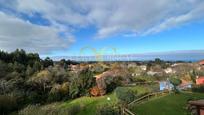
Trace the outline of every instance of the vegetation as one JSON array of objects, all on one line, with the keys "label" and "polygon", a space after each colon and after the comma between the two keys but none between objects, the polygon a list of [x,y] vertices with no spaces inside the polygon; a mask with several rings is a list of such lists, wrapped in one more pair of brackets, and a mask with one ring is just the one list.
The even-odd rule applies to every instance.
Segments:
[{"label": "vegetation", "polygon": [[84,97],[78,98],[74,100],[64,102],[64,103],[58,106],[61,108],[65,108],[69,109],[72,106],[76,105],[80,105],[81,107],[81,111],[79,111],[78,115],[95,115],[97,113],[98,109],[99,108],[103,106],[104,105],[108,105],[112,107],[112,105],[118,104],[117,103],[118,101],[114,94],[109,94],[105,96],[95,97]]},{"label": "vegetation", "polygon": [[[0,99],[2,102],[0,106],[1,110],[0,113],[4,113],[11,112],[20,108],[28,104],[44,104],[59,101],[71,99],[87,95],[89,95],[89,89],[95,85],[95,80],[92,71],[89,70],[89,68],[85,68],[77,73],[71,73],[68,69],[69,64],[77,64],[71,61],[61,60],[58,64],[54,65],[54,61],[48,57],[42,60],[37,53],[27,53],[23,50],[16,49],[16,51],[9,53],[0,51]],[[9,103],[14,103],[13,98],[7,97],[6,99],[5,95],[11,94],[19,98],[15,98],[15,102],[18,102],[18,107],[12,107],[16,105]],[[6,101],[3,106],[3,101]]]},{"label": "vegetation", "polygon": [[136,92],[134,92],[131,90],[127,88],[121,87],[117,87],[119,88],[116,88],[115,92],[116,96],[121,103],[126,105],[127,104],[131,102],[135,99],[135,96]]},{"label": "vegetation", "polygon": [[13,111],[17,109],[18,108],[17,104],[17,100],[16,97],[9,95],[0,95],[0,113],[4,114],[8,114],[10,111]]},{"label": "vegetation", "polygon": [[179,92],[177,88],[177,86],[181,84],[183,82],[181,80],[176,77],[174,77],[170,78],[171,85],[172,84],[173,84],[175,93],[178,93]]},{"label": "vegetation", "polygon": [[108,105],[101,105],[103,106],[99,106],[97,109],[97,111],[98,115],[120,115],[120,108],[118,106]]},{"label": "vegetation", "polygon": [[203,93],[204,91],[204,85],[197,85],[192,87],[192,91],[195,92]]},{"label": "vegetation", "polygon": [[[155,61],[141,62],[114,62],[116,63],[109,62],[99,63],[95,62],[79,63],[63,59],[59,61],[54,61],[48,57],[41,59],[37,53],[27,53],[23,50],[18,49],[11,53],[0,51],[0,114],[9,114],[16,113],[23,115],[42,114],[40,115],[55,114],[59,115],[63,114],[68,115],[73,114],[84,115],[107,114],[115,115],[120,114],[119,105],[126,105],[135,99],[151,92],[158,91],[158,81],[164,80],[170,76],[177,76],[170,79],[175,88],[181,83],[181,77],[195,82],[195,75],[202,75],[202,67],[198,70],[189,64],[185,64],[174,67],[174,69],[179,71],[172,74],[168,74],[164,72],[164,69],[171,67],[172,62],[166,62],[157,58]],[[203,92],[203,86],[194,86],[191,91],[199,92]],[[148,75],[148,71],[156,72],[156,75]],[[142,69],[140,65],[147,66],[147,70]],[[94,75],[100,75],[96,79]],[[99,97],[90,97],[92,96],[101,96]]]},{"label": "vegetation", "polygon": [[141,115],[149,115],[147,114],[151,113],[151,115],[184,115],[189,114],[187,110],[187,104],[188,100],[203,99],[204,94],[198,93],[182,93],[178,94],[173,94],[163,97],[155,99],[152,100],[142,104],[136,106],[131,109],[134,113]]}]

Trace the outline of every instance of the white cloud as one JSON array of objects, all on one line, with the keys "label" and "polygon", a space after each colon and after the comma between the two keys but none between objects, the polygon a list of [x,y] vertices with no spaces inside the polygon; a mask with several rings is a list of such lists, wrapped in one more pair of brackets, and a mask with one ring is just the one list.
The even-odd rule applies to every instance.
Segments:
[{"label": "white cloud", "polygon": [[[93,0],[63,0],[59,1],[53,0],[17,0],[19,4],[15,7],[18,11],[30,13],[35,12],[39,12],[43,14],[46,18],[50,20],[59,22],[64,23],[73,27],[83,27],[89,25],[94,25],[98,28],[97,37],[105,37],[123,32],[129,31],[142,34],[147,33],[151,33],[158,32],[174,27],[178,25],[185,24],[186,22],[190,22],[197,18],[202,16],[204,9],[203,10],[204,4],[203,0],[151,0]],[[200,6],[200,12],[196,11]],[[181,18],[189,18],[188,20]]]},{"label": "white cloud", "polygon": [[[204,18],[203,11],[204,13],[204,1],[202,0],[146,0],[84,0],[9,0],[5,6],[14,10],[18,12],[22,12],[31,15],[37,12],[42,14],[43,18],[47,19],[52,23],[52,27],[45,31],[54,31],[55,34],[59,30],[63,31],[67,29],[87,27],[93,24],[97,29],[96,37],[100,38],[104,38],[112,35],[130,32],[130,34],[135,35],[143,35],[155,33],[159,32],[176,27],[181,25],[199,20]],[[57,38],[56,34],[53,35],[51,33],[51,39],[54,35]],[[32,24],[28,24],[26,25],[36,26]],[[7,1],[3,0],[4,2],[0,3],[1,4],[5,2]],[[56,40],[61,41],[60,39]]]},{"label": "white cloud", "polygon": [[[156,33],[163,31],[167,29],[181,25],[185,23],[188,23],[192,21],[201,20],[204,18],[204,2],[201,3],[194,8],[188,12],[184,14],[172,17],[171,17],[168,19],[167,19],[161,23],[152,28],[150,28],[147,32],[146,30],[145,34]],[[190,0],[190,2],[195,2],[195,0]]]},{"label": "white cloud", "polygon": [[69,34],[65,36],[67,38],[60,37],[59,33],[62,31],[54,27],[48,26],[43,26],[35,25],[27,21],[22,20],[13,16],[10,16],[2,12],[0,12],[0,47],[2,50],[11,51],[15,50],[17,48],[21,48],[27,50],[25,51],[34,52],[38,52],[42,54],[46,54],[49,53],[54,50],[61,50],[67,48],[70,44],[74,42],[73,37]]}]

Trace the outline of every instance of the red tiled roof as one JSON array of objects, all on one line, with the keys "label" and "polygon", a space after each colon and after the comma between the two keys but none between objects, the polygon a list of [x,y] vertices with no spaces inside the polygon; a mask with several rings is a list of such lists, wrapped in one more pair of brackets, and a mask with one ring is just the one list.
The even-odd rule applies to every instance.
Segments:
[{"label": "red tiled roof", "polygon": [[204,60],[200,61],[199,62],[200,65],[204,65]]},{"label": "red tiled roof", "polygon": [[202,76],[196,79],[196,84],[199,85],[204,84],[204,76]]}]

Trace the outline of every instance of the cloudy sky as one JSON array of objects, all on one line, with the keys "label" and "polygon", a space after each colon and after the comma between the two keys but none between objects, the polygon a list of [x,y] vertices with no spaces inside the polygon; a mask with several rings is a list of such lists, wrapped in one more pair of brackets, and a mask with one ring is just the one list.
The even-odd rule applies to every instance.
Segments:
[{"label": "cloudy sky", "polygon": [[97,54],[90,50],[95,49],[96,52],[103,52],[103,54],[107,54],[115,52],[118,54],[157,52],[161,52],[191,50],[200,50],[204,49],[203,43],[204,43],[204,0],[122,0],[0,0],[0,50],[12,51],[19,47],[30,52],[39,52],[41,56],[59,56],[80,55],[83,51],[83,55],[93,55]]}]

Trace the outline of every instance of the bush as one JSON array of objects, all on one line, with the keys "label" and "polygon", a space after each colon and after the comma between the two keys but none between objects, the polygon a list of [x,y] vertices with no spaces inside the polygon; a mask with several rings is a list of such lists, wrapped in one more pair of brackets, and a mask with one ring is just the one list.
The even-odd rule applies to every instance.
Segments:
[{"label": "bush", "polygon": [[65,114],[68,115],[75,115],[81,111],[81,106],[79,105],[74,105],[70,107],[67,109],[63,109],[65,110]]},{"label": "bush", "polygon": [[52,88],[49,93],[48,98],[48,102],[59,101],[63,99],[68,99],[69,97],[69,84],[70,83],[66,82],[64,83],[60,85],[61,84],[56,84],[52,86]]},{"label": "bush", "polygon": [[171,77],[173,78],[170,78],[171,85],[172,83],[174,87],[174,92],[177,93],[179,93],[179,89],[178,91],[177,86],[181,84],[183,82],[181,80],[175,77]]},{"label": "bush", "polygon": [[120,111],[119,107],[112,105],[102,105],[97,107],[97,111],[98,115],[120,115]]},{"label": "bush", "polygon": [[0,95],[0,114],[8,114],[8,113],[13,111],[17,109],[17,98],[13,97],[15,96],[7,95]]},{"label": "bush", "polygon": [[181,84],[183,82],[181,80],[175,77],[171,78],[170,77],[170,82],[175,86],[177,86]]},{"label": "bush", "polygon": [[86,70],[81,71],[78,76],[74,76],[73,80],[72,78],[70,85],[69,83],[69,94],[71,98],[75,98],[81,96],[89,95],[89,91],[91,87],[92,88],[94,85],[95,87],[95,78],[93,77],[93,73],[88,69],[84,69]]},{"label": "bush", "polygon": [[50,105],[46,106],[32,105],[28,105],[27,107],[17,113],[20,115],[74,115],[78,113],[79,111],[80,113],[81,107],[80,105],[74,105],[68,108],[59,108],[55,105],[51,104],[53,105],[48,106]]},{"label": "bush", "polygon": [[41,93],[34,91],[30,92],[28,92],[29,94],[27,97],[27,101],[30,103],[34,104],[41,103],[41,104],[46,102],[48,97],[48,94],[46,93]]},{"label": "bush", "polygon": [[48,101],[49,102],[53,102],[60,101],[62,98],[61,94],[58,92],[54,92],[56,93],[50,93],[48,96],[47,102]]},{"label": "bush", "polygon": [[204,85],[196,85],[192,87],[192,91],[195,92],[197,92],[204,93]]},{"label": "bush", "polygon": [[47,115],[46,111],[41,109],[40,108],[38,105],[28,105],[27,107],[17,113],[20,115]]},{"label": "bush", "polygon": [[123,87],[119,87],[117,88],[116,88],[115,92],[116,96],[122,103],[123,104],[127,104],[133,101],[136,97],[134,93],[136,93],[131,90],[131,89]]}]

